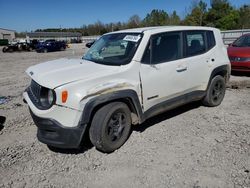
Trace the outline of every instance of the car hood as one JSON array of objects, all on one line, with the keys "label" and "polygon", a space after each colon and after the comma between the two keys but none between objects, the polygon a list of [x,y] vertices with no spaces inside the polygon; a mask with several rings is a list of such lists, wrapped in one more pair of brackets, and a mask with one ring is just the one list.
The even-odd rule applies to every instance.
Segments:
[{"label": "car hood", "polygon": [[70,59],[64,58],[61,59],[50,61],[33,66],[29,67],[26,72],[32,79],[41,85],[48,88],[53,89],[60,86],[73,82],[81,80],[87,80],[108,75],[117,73],[119,70],[119,66],[115,66],[103,65],[95,63],[90,61],[79,59]]},{"label": "car hood", "polygon": [[236,56],[245,57],[250,57],[250,47],[234,47],[230,46],[232,47],[228,47],[228,54],[229,56],[238,57]]}]

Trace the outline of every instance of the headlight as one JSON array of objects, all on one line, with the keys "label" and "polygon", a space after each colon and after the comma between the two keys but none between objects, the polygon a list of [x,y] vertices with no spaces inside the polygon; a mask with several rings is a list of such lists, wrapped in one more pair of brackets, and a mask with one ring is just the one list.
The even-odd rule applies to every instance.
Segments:
[{"label": "headlight", "polygon": [[250,57],[230,57],[230,61],[233,62],[250,62]]},{"label": "headlight", "polygon": [[50,89],[42,87],[44,88],[41,89],[40,98],[40,102],[41,106],[48,109],[49,108],[53,105],[56,99],[56,96],[54,91]]},{"label": "headlight", "polygon": [[51,104],[53,103],[54,99],[54,94],[52,90],[49,90],[48,93],[48,103]]}]

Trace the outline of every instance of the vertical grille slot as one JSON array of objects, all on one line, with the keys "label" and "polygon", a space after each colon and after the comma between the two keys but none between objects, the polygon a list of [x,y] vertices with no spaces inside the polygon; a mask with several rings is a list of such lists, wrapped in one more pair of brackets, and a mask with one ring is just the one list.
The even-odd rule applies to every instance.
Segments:
[{"label": "vertical grille slot", "polygon": [[41,90],[41,86],[33,80],[32,79],[30,87],[28,89],[28,94],[30,98],[35,105],[38,105],[39,103],[40,94]]}]

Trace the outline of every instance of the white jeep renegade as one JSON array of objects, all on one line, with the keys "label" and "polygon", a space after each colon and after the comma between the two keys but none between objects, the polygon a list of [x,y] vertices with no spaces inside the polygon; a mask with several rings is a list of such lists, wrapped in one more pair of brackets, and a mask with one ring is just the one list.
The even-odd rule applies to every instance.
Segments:
[{"label": "white jeep renegade", "polygon": [[131,29],[105,34],[94,43],[82,59],[59,59],[30,67],[27,71],[32,80],[30,85],[23,94],[24,100],[28,103],[32,117],[38,128],[37,136],[40,141],[50,146],[65,148],[78,148],[83,138],[88,135],[95,148],[104,152],[112,152],[124,144],[129,135],[132,124],[140,124],[150,117],[189,102],[200,100],[207,106],[218,106],[224,98],[226,82],[228,81],[231,69],[227,53],[222,41],[220,31],[214,28],[202,27],[168,26],[170,27],[158,27]]}]

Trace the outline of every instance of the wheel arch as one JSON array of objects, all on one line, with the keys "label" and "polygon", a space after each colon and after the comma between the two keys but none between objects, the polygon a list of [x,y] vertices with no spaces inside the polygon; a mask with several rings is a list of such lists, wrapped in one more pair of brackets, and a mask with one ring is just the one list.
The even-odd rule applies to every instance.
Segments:
[{"label": "wheel arch", "polygon": [[208,89],[211,82],[214,77],[219,75],[223,77],[224,77],[226,82],[229,80],[230,74],[231,73],[230,70],[230,65],[221,65],[223,66],[216,67],[212,72],[210,76],[209,80],[206,91]]},{"label": "wheel arch", "polygon": [[82,116],[81,119],[81,124],[90,124],[96,111],[105,105],[110,103],[113,102],[122,102],[126,104],[129,108],[131,112],[131,116],[133,124],[141,123],[143,121],[142,110],[142,109],[137,93],[133,90],[127,89],[129,90],[125,90],[115,91],[111,93],[104,94],[97,96],[94,97],[87,102],[83,110]]}]

